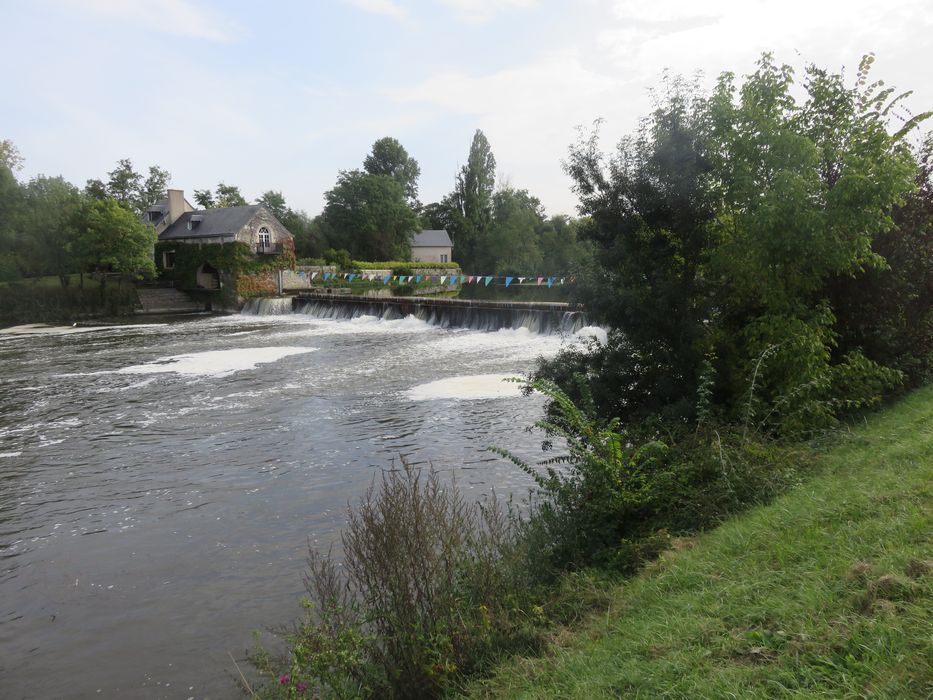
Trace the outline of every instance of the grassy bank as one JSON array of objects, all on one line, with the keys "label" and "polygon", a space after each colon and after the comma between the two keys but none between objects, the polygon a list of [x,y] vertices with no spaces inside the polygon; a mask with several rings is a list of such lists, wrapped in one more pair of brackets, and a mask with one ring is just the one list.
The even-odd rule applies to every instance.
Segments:
[{"label": "grassy bank", "polygon": [[921,698],[933,695],[933,575],[930,571],[933,486],[933,387],[926,387],[873,417],[822,455],[816,476],[769,505],[749,512],[667,554],[640,575],[616,588],[609,608],[584,624],[555,635],[550,649],[543,657],[514,660],[501,667],[493,678],[470,687],[473,697],[580,698],[610,697],[681,698],[819,697]]}]

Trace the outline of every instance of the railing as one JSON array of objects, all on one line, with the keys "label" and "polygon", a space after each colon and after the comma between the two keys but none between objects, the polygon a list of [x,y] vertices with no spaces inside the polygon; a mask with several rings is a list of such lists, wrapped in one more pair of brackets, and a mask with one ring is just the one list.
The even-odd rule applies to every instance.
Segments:
[{"label": "railing", "polygon": [[283,251],[283,247],[282,243],[258,243],[256,250],[257,254],[265,254],[272,255],[281,254]]}]

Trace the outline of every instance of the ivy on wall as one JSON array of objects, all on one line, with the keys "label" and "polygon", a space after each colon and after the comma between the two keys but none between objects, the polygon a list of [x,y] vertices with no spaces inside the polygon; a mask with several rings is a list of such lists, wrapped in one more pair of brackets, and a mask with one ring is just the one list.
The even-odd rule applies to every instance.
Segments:
[{"label": "ivy on wall", "polygon": [[[174,281],[176,287],[183,289],[197,289],[197,271],[206,264],[221,272],[225,290],[231,289],[239,296],[245,297],[274,295],[276,291],[274,270],[291,268],[295,262],[294,248],[290,241],[286,241],[283,255],[272,257],[256,257],[247,244],[240,242],[220,244],[200,244],[163,241],[155,246],[155,261],[160,278]],[[164,266],[166,252],[174,252],[174,266],[168,270]]]}]

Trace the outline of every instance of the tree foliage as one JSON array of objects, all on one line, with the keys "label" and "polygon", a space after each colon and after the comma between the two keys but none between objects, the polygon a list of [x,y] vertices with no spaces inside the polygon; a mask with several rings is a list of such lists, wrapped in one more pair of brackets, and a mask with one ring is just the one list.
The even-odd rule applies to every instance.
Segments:
[{"label": "tree foliage", "polygon": [[139,277],[156,275],[151,253],[158,238],[153,228],[142,223],[138,217],[113,199],[89,201],[83,213],[83,227],[77,238],[76,245],[81,260],[90,268],[101,272],[114,271]]},{"label": "tree foliage", "polygon": [[365,158],[363,165],[365,171],[372,175],[384,175],[392,177],[400,184],[410,205],[415,206],[417,202],[418,186],[418,179],[420,175],[420,168],[418,162],[410,156],[400,142],[391,137],[385,137],[378,140],[373,144],[371,153]]},{"label": "tree foliage", "polygon": [[581,293],[595,319],[613,328],[608,344],[590,352],[572,351],[542,370],[572,390],[572,375],[584,375],[604,415],[639,421],[651,416],[668,421],[694,421],[711,410],[756,428],[796,433],[823,428],[846,410],[869,404],[898,383],[898,373],[875,362],[852,344],[839,354],[835,309],[825,289],[830,280],[886,266],[871,242],[892,228],[892,212],[910,190],[916,166],[908,149],[861,87],[847,88],[842,77],[809,65],[802,81],[803,100],[797,101],[793,71],[764,55],[755,71],[738,86],[733,75],[723,73],[711,95],[701,95],[694,85],[669,78],[653,112],[608,160],[599,150],[597,131],[572,148],[567,164],[586,219],[579,232],[597,246],[596,262]]},{"label": "tree foliage", "polygon": [[202,190],[194,190],[193,199],[203,209],[245,206],[249,203],[240,191],[238,186],[228,184],[220,182],[213,193],[210,189]]},{"label": "tree foliage", "polygon": [[171,179],[169,172],[155,165],[150,166],[146,177],[135,171],[131,159],[121,159],[114,170],[108,174],[108,180],[106,185],[99,180],[89,180],[86,187],[87,193],[95,199],[112,198],[131,211],[140,214],[153,204],[167,196],[167,187]]},{"label": "tree foliage", "polygon": [[418,226],[418,219],[408,204],[402,187],[396,179],[387,175],[374,175],[356,170],[340,173],[335,187],[325,194],[326,203],[322,217],[322,222],[331,247],[347,250],[354,259],[369,260],[409,260],[411,255],[411,239]]}]

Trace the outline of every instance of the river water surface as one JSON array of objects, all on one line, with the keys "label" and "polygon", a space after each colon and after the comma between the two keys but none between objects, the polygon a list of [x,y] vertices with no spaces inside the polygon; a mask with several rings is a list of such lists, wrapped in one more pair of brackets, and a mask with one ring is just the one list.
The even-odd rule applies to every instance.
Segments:
[{"label": "river water surface", "polygon": [[236,697],[230,654],[242,660],[253,631],[295,619],[307,544],[325,547],[339,535],[348,502],[355,502],[374,476],[401,457],[455,475],[459,487],[478,498],[492,490],[523,494],[530,483],[520,471],[485,450],[494,443],[534,460],[539,438],[522,430],[540,416],[541,397],[523,397],[500,377],[529,371],[538,355],[550,356],[572,338],[533,334],[524,329],[483,332],[435,327],[412,318],[389,321],[368,317],[342,321],[287,315],[209,317],[53,335],[0,337],[0,698],[173,698]]}]

